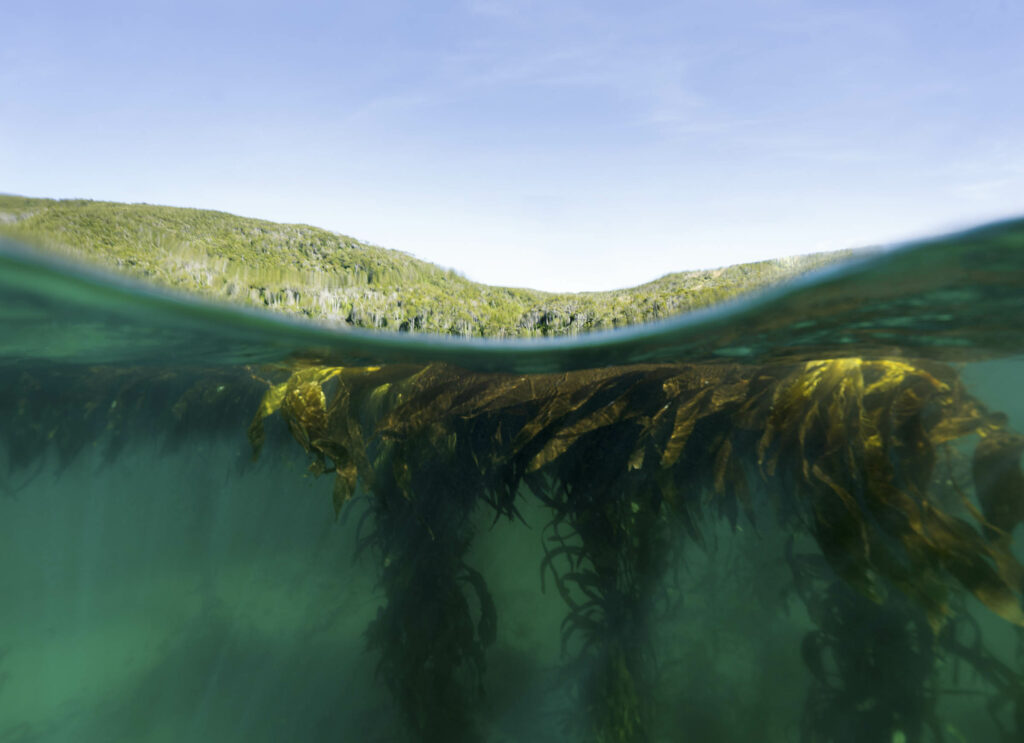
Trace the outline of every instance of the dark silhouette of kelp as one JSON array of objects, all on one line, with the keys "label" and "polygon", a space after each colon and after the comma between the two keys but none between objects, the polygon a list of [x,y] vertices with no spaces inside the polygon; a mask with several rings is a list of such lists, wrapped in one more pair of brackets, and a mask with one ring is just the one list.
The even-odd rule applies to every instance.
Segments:
[{"label": "dark silhouette of kelp", "polygon": [[[672,558],[676,533],[700,545],[709,519],[721,518],[733,526],[770,507],[783,531],[814,537],[818,555],[787,554],[796,590],[816,627],[802,643],[803,658],[813,680],[801,724],[804,742],[825,743],[943,740],[936,704],[938,659],[969,664],[991,688],[989,704],[1007,742],[1024,736],[1024,675],[986,647],[961,602],[968,593],[1008,622],[1024,627],[1024,570],[1011,551],[1011,535],[1024,516],[1024,482],[1019,465],[1024,439],[968,393],[954,368],[937,362],[899,359],[840,358],[768,364],[669,364],[624,366],[554,374],[473,373],[447,366],[333,367],[301,364],[255,369],[62,368],[4,370],[0,389],[9,470],[21,481],[52,451],[58,467],[96,446],[111,457],[139,436],[159,434],[171,446],[202,432],[236,434],[255,409],[247,434],[257,454],[264,444],[266,419],[279,416],[311,458],[311,472],[334,476],[334,506],[339,512],[359,489],[370,503],[363,543],[377,558],[386,602],[366,633],[380,673],[413,735],[424,741],[477,741],[485,737],[478,709],[485,687],[487,649],[496,639],[498,616],[481,570],[467,561],[479,508],[490,510],[495,521],[517,518],[522,498],[537,497],[550,512],[541,571],[566,602],[562,633],[581,714],[574,716],[583,738],[604,743],[651,741],[665,688],[660,684],[652,599]],[[963,445],[976,443],[969,462]]]},{"label": "dark silhouette of kelp", "polygon": [[[801,594],[821,628],[805,642],[805,657],[818,682],[823,651],[830,647],[841,679],[809,696],[803,738],[809,741],[920,739],[932,710],[924,686],[932,669],[936,641],[950,621],[957,584],[1009,622],[1024,626],[1022,568],[1010,552],[1010,534],[1023,515],[1019,457],[1024,440],[966,392],[952,368],[938,363],[852,358],[775,365],[645,365],[545,375],[475,374],[447,367],[298,368],[268,391],[249,433],[258,451],[265,417],[280,411],[296,438],[314,458],[313,471],[335,471],[335,506],[340,509],[361,482],[375,502],[376,538],[389,603],[369,633],[384,676],[414,730],[425,740],[474,739],[471,715],[495,618],[481,578],[461,560],[470,539],[468,515],[479,501],[511,519],[523,484],[554,511],[546,564],[569,608],[562,635],[590,665],[578,691],[586,718],[586,738],[597,741],[648,741],[655,696],[655,654],[647,639],[647,598],[666,567],[667,533],[674,524],[699,541],[702,512],[709,509],[736,525],[741,511],[752,517],[754,493],[768,497],[785,528],[812,533],[835,580],[817,588],[805,580]],[[980,436],[973,467],[975,497],[956,512],[930,493],[938,454],[969,433]],[[889,677],[894,664],[900,667],[899,686],[869,715],[851,715],[863,702],[863,680]],[[864,635],[867,626],[882,627],[882,636]],[[469,606],[472,595],[480,608],[476,619]]]}]

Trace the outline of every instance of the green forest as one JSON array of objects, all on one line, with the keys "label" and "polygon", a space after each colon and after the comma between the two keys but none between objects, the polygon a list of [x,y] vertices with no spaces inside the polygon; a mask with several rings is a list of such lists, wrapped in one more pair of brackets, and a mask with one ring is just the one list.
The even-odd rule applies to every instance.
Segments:
[{"label": "green forest", "polygon": [[471,337],[519,337],[567,335],[650,322],[703,307],[784,280],[850,256],[850,250],[763,261],[715,269],[673,273],[637,287],[603,292],[559,293],[484,285],[408,254],[307,225],[276,223],[207,210],[83,200],[58,200],[0,195],[0,233],[64,257],[111,269],[170,288],[199,293],[217,299],[289,313],[332,324],[393,331],[410,331]]}]

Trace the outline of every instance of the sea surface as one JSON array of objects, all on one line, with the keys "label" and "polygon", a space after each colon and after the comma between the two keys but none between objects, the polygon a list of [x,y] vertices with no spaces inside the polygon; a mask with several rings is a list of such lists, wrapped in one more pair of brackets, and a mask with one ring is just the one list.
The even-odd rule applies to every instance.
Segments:
[{"label": "sea surface", "polygon": [[717,306],[656,324],[565,339],[496,341],[337,329],[174,294],[49,257],[0,238],[0,743],[364,741],[894,743],[1020,743],[1024,738],[1024,480],[1020,473],[1024,416],[1024,224],[1022,219],[895,246]]}]

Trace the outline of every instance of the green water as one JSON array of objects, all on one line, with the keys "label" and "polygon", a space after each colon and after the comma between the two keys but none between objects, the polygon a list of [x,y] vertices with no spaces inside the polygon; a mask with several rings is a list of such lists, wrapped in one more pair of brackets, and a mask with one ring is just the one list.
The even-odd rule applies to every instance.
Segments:
[{"label": "green water", "polygon": [[[495,343],[336,331],[167,295],[51,262],[4,242],[0,256],[0,743],[40,741],[741,741],[1006,743],[1024,739],[1024,653],[1019,628],[978,599],[983,581],[945,566],[948,616],[933,628],[913,590],[926,579],[910,568],[876,566],[888,599],[873,602],[838,576],[834,545],[796,498],[802,463],[781,460],[771,475],[736,443],[734,473],[748,472],[748,500],[712,474],[733,427],[761,430],[739,413],[708,413],[672,473],[685,487],[686,507],[642,498],[667,468],[663,444],[651,443],[640,461],[622,448],[655,419],[673,374],[706,375],[712,388],[770,370],[781,378],[810,361],[852,358],[950,371],[979,403],[1007,415],[1007,431],[1024,428],[1024,224],[1018,221],[915,244],[664,324],[562,341]],[[279,409],[265,419],[266,440],[256,461],[247,431],[266,391],[309,363],[322,367],[370,367],[392,380],[333,408],[336,390],[359,384],[358,374],[322,383],[332,421],[349,414],[363,426],[368,467],[336,519],[330,470],[345,466],[338,442],[301,445],[312,424],[288,428]],[[614,416],[635,406],[637,416],[567,439],[584,417],[562,408],[536,436],[558,459],[532,459],[542,479],[530,480],[528,460],[508,454],[545,385],[600,391],[581,410]],[[974,432],[954,441],[967,500],[980,509],[982,493],[970,489]],[[591,627],[568,633],[564,620],[592,591],[604,602]],[[933,426],[935,405],[896,397],[904,427]],[[1005,508],[1024,499],[1012,476],[1019,461],[993,474]],[[887,452],[899,488],[910,478],[900,432]],[[622,502],[600,489],[610,463],[621,463]],[[1024,559],[1020,529],[1012,523],[1005,553]],[[894,534],[883,513],[871,511],[864,528]],[[961,503],[946,510],[988,539]],[[493,389],[513,401],[490,409],[479,401]],[[544,560],[561,538],[582,550]],[[621,547],[611,580],[599,563]],[[823,456],[838,443],[800,441]],[[1020,603],[1019,574],[1009,570],[1011,592]],[[681,509],[693,517],[685,527],[674,519]],[[328,473],[309,472],[319,457]]]}]

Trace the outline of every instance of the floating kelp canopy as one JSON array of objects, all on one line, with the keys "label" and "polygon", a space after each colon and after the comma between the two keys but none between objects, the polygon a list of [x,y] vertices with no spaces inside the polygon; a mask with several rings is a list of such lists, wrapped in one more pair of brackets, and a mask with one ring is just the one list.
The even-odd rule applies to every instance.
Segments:
[{"label": "floating kelp canopy", "polygon": [[[541,574],[552,581],[567,605],[562,644],[571,662],[589,670],[576,676],[582,735],[593,741],[648,741],[657,725],[658,651],[652,644],[650,600],[671,561],[677,534],[700,546],[711,518],[756,522],[769,509],[786,532],[812,535],[821,555],[786,554],[797,592],[818,629],[803,643],[804,660],[816,680],[805,710],[802,740],[815,742],[919,740],[936,726],[929,682],[943,653],[963,659],[989,682],[1008,742],[1024,734],[1024,679],[1019,670],[953,631],[964,592],[1010,623],[1024,628],[1024,569],[1012,552],[1012,533],[1024,516],[1023,438],[967,392],[954,367],[932,361],[886,358],[833,358],[768,364],[665,364],[622,366],[553,374],[473,373],[443,364],[348,367],[294,364],[245,369],[58,368],[5,370],[2,393],[12,495],[15,480],[53,449],[64,463],[86,447],[103,444],[111,456],[141,430],[162,432],[171,444],[202,431],[238,435],[253,412],[247,435],[257,454],[265,444],[267,422],[279,416],[310,457],[312,473],[333,476],[334,506],[339,512],[357,492],[371,504],[360,543],[377,557],[386,601],[367,633],[382,676],[414,736],[427,741],[479,741],[476,709],[484,691],[487,654],[500,620],[480,566],[468,560],[478,511],[488,509],[496,521],[517,518],[525,498],[537,498],[550,512]],[[863,627],[884,627],[887,645]]]},{"label": "floating kelp canopy", "polygon": [[[360,486],[371,495],[376,530],[367,539],[381,556],[388,604],[369,632],[385,677],[413,729],[429,740],[473,739],[469,709],[479,692],[485,649],[493,637],[496,618],[480,573],[463,559],[472,536],[469,515],[478,504],[513,519],[524,488],[551,508],[554,544],[544,560],[570,610],[562,629],[567,643],[598,659],[582,693],[590,740],[647,741],[655,682],[653,648],[645,646],[645,598],[667,565],[668,531],[677,528],[699,544],[703,513],[712,512],[736,525],[741,513],[754,520],[754,497],[768,498],[785,528],[812,534],[833,572],[880,611],[892,611],[891,590],[908,598],[896,615],[919,613],[932,634],[940,636],[951,614],[951,594],[963,587],[1005,620],[1024,627],[1021,600],[1024,570],[1010,551],[1011,532],[1024,516],[1024,484],[1019,465],[1024,439],[967,393],[953,368],[938,363],[883,359],[842,358],[781,365],[643,365],[545,375],[471,374],[445,365],[346,368],[313,366],[291,370],[286,380],[271,383],[248,434],[258,453],[266,417],[279,413],[312,459],[315,473],[334,472],[334,506],[340,510]],[[919,739],[922,722],[897,711],[870,724],[878,734]],[[965,456],[955,443],[973,434],[978,437],[971,466],[973,482],[961,482],[953,462]],[[1017,675],[1006,687],[1019,719],[1024,712],[1024,687]],[[836,740],[834,720],[808,728],[808,740]],[[478,616],[472,616],[467,591],[476,597]],[[846,714],[855,716],[860,699],[851,700]]]}]

